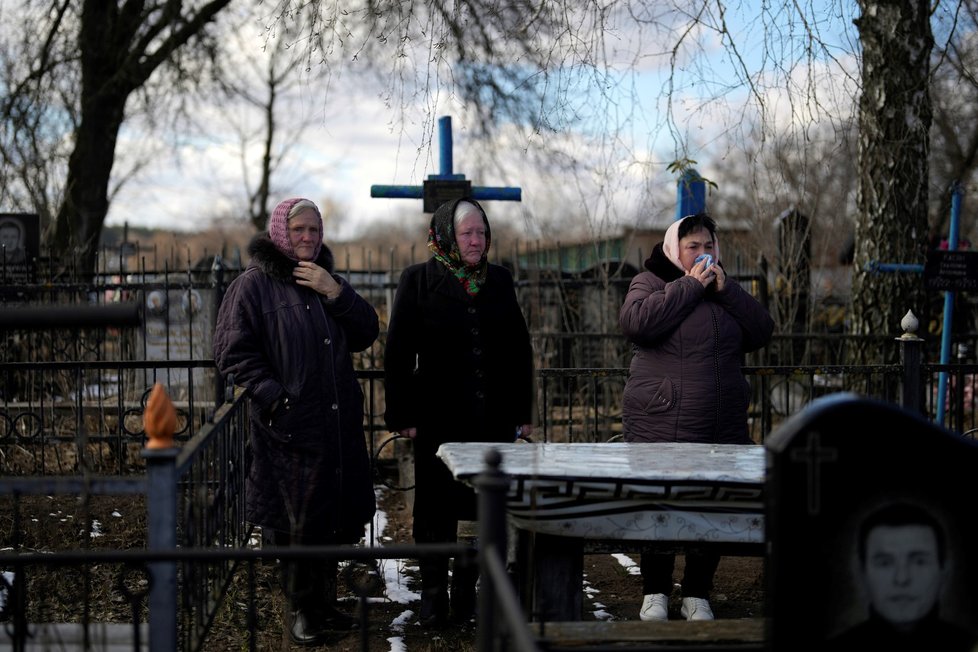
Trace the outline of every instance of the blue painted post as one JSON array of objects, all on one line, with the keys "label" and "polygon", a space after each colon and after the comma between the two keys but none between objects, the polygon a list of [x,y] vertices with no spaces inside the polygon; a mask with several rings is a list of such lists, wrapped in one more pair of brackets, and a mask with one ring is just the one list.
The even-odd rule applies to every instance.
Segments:
[{"label": "blue painted post", "polygon": [[685,170],[677,182],[677,202],[675,220],[679,220],[689,215],[705,212],[706,208],[706,183],[698,172],[692,168]]},{"label": "blue painted post", "polygon": [[[952,323],[953,317],[953,308],[956,292],[948,289],[945,294],[942,328],[942,338],[940,360],[940,364],[948,364],[950,357]],[[948,251],[956,251],[958,244],[960,212],[963,192],[960,184],[956,183],[952,191],[952,199],[949,236],[948,241]],[[939,376],[938,393],[935,420],[939,425],[944,426],[945,422],[946,402],[946,395],[948,380],[948,375],[946,371],[940,371]]]},{"label": "blue painted post", "polygon": [[453,146],[450,116],[442,116],[439,120],[440,169],[439,178],[451,178],[453,174]]},{"label": "blue painted post", "polygon": [[[147,464],[147,492],[148,550],[170,551],[176,549],[177,509],[177,480],[176,461],[179,451],[176,447],[161,449],[145,449],[141,452]],[[151,578],[149,596],[149,652],[171,652],[177,649],[177,626],[176,561],[148,563]]]}]

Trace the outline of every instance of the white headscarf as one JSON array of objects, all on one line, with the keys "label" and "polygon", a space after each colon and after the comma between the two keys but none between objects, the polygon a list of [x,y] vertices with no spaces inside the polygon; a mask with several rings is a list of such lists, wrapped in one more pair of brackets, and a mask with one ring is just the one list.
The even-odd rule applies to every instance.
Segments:
[{"label": "white headscarf", "polygon": [[[678,235],[680,223],[693,216],[688,215],[678,220],[674,221],[667,229],[664,236],[663,245],[663,252],[666,256],[677,268],[685,273],[687,271],[680,262],[679,251],[679,237]],[[720,262],[720,248],[717,234],[713,234],[713,240],[714,246],[712,254],[716,262]]]}]

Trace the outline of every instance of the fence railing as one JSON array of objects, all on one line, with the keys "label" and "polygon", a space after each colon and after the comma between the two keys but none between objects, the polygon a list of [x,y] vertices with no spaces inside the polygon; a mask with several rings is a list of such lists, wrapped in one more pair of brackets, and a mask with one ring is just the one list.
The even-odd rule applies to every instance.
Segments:
[{"label": "fence railing", "polygon": [[[221,550],[245,548],[251,531],[244,517],[245,443],[247,439],[247,400],[240,396],[237,402],[227,403],[181,448],[154,450],[141,449],[146,473],[125,477],[97,476],[89,472],[81,476],[53,477],[0,478],[0,496],[13,496],[15,514],[20,507],[17,501],[20,496],[75,495],[88,500],[94,496],[133,496],[145,501],[147,550],[171,554],[178,547],[190,549],[216,548]],[[179,570],[174,562],[141,558],[142,574],[149,579],[147,591],[123,591],[132,609],[132,622],[138,625],[145,608],[152,636],[150,650],[199,650],[238,560],[223,556],[205,564],[185,562]],[[38,564],[21,544],[19,527],[13,527],[13,540],[8,544],[12,554],[0,554],[0,565],[14,569],[15,579],[9,586],[14,616],[14,644],[28,640],[27,623],[32,605],[26,596],[38,594],[38,585],[29,586],[25,569]],[[122,587],[133,580],[123,570],[116,582]],[[83,605],[88,605],[87,593]]]},{"label": "fence railing", "polygon": [[[76,636],[84,650],[99,631],[91,614],[106,612],[105,599],[111,602],[116,621],[120,620],[119,607],[124,602],[127,612],[120,619],[133,624],[117,647],[159,652],[204,650],[208,633],[237,568],[246,563],[248,625],[241,644],[256,650],[257,620],[255,562],[297,559],[377,560],[445,556],[463,560],[476,554],[472,545],[450,544],[353,548],[349,546],[291,547],[267,547],[257,550],[248,545],[252,532],[244,517],[245,444],[247,437],[249,402],[240,390],[232,401],[220,407],[209,422],[183,447],[144,451],[146,474],[126,478],[99,476],[0,478],[0,496],[13,497],[15,541],[0,556],[0,595],[12,649],[20,650],[37,637],[40,624],[76,621]],[[132,496],[144,499],[147,521],[145,550],[28,550],[17,540],[20,502],[23,496],[46,496],[59,493],[81,496]],[[78,594],[66,596],[59,580],[67,570],[78,575]],[[366,636],[369,606],[365,592],[361,600],[362,636]],[[505,523],[505,495],[492,522]]]},{"label": "fence railing", "polygon": [[[79,472],[125,474],[144,467],[144,462],[139,455],[144,442],[142,417],[152,386],[158,382],[167,387],[177,410],[177,439],[184,442],[192,439],[211,416],[215,405],[215,373],[213,360],[132,360],[128,361],[35,362],[6,362],[0,366],[4,392],[0,400],[0,447],[5,453],[0,459],[0,473],[55,475]],[[193,382],[196,376],[208,378],[202,383]]]},{"label": "fence railing", "polygon": [[[146,365],[162,366],[170,380],[201,370],[213,375],[213,360],[185,362],[13,363],[0,367],[0,374],[17,374],[38,389],[24,400],[0,401],[0,475],[63,475],[81,471],[122,475],[143,470],[145,464],[140,454],[143,443],[142,415],[151,385]],[[748,422],[752,439],[761,443],[784,420],[821,395],[844,391],[905,405],[910,401],[903,396],[909,386],[915,398],[915,409],[937,422],[939,375],[946,374],[946,412],[941,423],[955,432],[971,432],[978,424],[978,363],[933,364],[920,362],[922,342],[890,341],[911,359],[896,365],[748,365],[742,369],[753,390]],[[603,442],[621,434],[621,399],[628,372],[627,367],[537,369],[537,440]],[[375,369],[357,371],[365,397],[365,429],[368,435],[368,447],[377,464],[395,462],[399,446],[389,446],[391,437],[384,424],[383,370]],[[176,401],[178,413],[178,441],[190,441],[214,411],[213,391],[200,398],[191,390],[184,401]],[[64,390],[51,399],[51,387],[100,387],[99,392]]]},{"label": "fence railing", "polygon": [[[106,553],[120,565],[115,582],[128,606],[138,642],[141,620],[149,619],[152,648],[199,650],[239,562],[303,554],[302,550],[250,552],[242,502],[247,434],[247,401],[240,396],[218,408],[223,389],[217,380],[207,381],[208,391],[198,393],[190,379],[198,369],[214,374],[212,360],[142,360],[132,361],[5,361],[1,367],[4,393],[0,407],[0,497],[14,497],[12,554],[0,554],[0,564],[15,569],[14,580],[0,580],[9,591],[14,635],[25,641],[31,606],[26,597],[44,590],[43,560],[67,564],[80,558],[30,552],[19,538],[17,499],[26,495],[129,496],[144,502],[148,521],[144,556]],[[749,416],[754,439],[760,443],[783,420],[823,394],[845,391],[902,404],[965,434],[975,427],[977,364],[923,364],[925,341],[911,336],[890,343],[899,348],[900,364],[852,366],[835,365],[781,366],[751,365],[743,369],[755,393]],[[544,441],[604,441],[620,434],[622,389],[627,378],[626,366],[545,368],[538,369],[538,421]],[[186,404],[182,406],[182,450],[143,451],[142,413],[148,394],[148,379],[164,378],[182,387],[172,376],[186,376]],[[358,371],[367,399],[366,426],[376,469],[384,446],[382,370]],[[85,601],[96,581],[98,562],[77,566]],[[483,568],[506,602],[510,599],[499,577],[498,559],[486,555]],[[940,375],[948,377],[948,414],[936,414]],[[522,649],[529,644],[516,623],[498,629]],[[383,556],[343,548],[343,555]],[[471,554],[470,548],[453,548],[455,554]],[[41,577],[30,587],[27,583],[30,575]],[[412,555],[430,554],[414,547]],[[43,477],[12,477],[17,473]]]}]

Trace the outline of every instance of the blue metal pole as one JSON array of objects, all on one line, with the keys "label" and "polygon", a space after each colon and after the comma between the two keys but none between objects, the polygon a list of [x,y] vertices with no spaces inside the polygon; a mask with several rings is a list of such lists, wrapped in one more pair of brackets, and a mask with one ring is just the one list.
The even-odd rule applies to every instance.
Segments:
[{"label": "blue metal pole", "polygon": [[476,187],[472,189],[472,195],[474,199],[479,200],[521,201],[521,188],[517,187]]},{"label": "blue metal pole", "polygon": [[906,263],[880,263],[872,261],[865,265],[864,269],[870,273],[891,272],[905,272],[922,273],[924,270],[924,265],[920,264]]},{"label": "blue metal pole", "polygon": [[423,186],[387,185],[376,184],[371,186],[370,192],[372,198],[400,198],[419,199],[423,197]]},{"label": "blue metal pole", "polygon": [[451,116],[442,116],[439,120],[440,169],[440,176],[444,178],[449,178],[453,173],[453,148],[451,124]]},{"label": "blue metal pole", "polygon": [[[956,291],[950,290],[945,292],[942,328],[942,338],[940,360],[940,364],[947,364],[950,359],[951,336],[954,300],[956,295]],[[948,250],[953,251],[957,250],[961,202],[963,192],[960,184],[955,183],[952,192],[950,227],[948,242]],[[945,423],[946,399],[948,376],[947,371],[940,371],[939,376],[938,393],[935,420],[942,427]]]}]

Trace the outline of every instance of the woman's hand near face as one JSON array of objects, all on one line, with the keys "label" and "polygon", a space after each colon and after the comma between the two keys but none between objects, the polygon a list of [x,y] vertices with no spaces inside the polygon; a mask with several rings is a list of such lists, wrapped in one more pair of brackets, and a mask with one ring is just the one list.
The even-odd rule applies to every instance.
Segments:
[{"label": "woman's hand near face", "polygon": [[341,286],[328,271],[312,262],[306,261],[299,261],[293,272],[297,284],[312,288],[318,293],[324,295],[330,299],[335,299],[341,294]]},{"label": "woman's hand near face", "polygon": [[726,278],[724,270],[718,265],[714,264],[711,268],[711,270],[715,276],[716,288],[717,291],[722,291],[725,286],[725,278]]},{"label": "woman's hand near face", "polygon": [[716,264],[711,265],[707,268],[707,260],[702,260],[687,271],[686,275],[691,276],[700,282],[704,288],[707,287],[717,279],[717,274],[722,272]]}]

